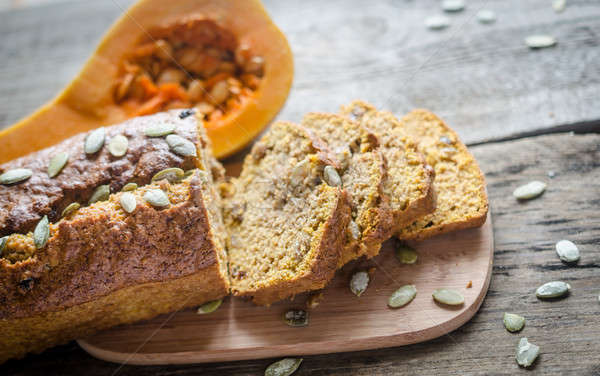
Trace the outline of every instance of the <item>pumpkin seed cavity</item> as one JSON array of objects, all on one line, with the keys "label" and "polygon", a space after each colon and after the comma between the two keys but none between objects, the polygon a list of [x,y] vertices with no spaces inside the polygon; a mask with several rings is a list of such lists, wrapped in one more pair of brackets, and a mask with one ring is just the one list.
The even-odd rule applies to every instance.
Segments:
[{"label": "pumpkin seed cavity", "polygon": [[127,152],[129,143],[128,138],[122,135],[117,135],[111,139],[108,145],[108,149],[113,157],[120,157],[124,156]]},{"label": "pumpkin seed cavity", "polygon": [[193,156],[193,157],[197,156],[196,145],[192,142],[180,136],[171,134],[166,137],[166,141],[171,151],[180,156],[185,157]]},{"label": "pumpkin seed cavity", "polygon": [[215,311],[219,308],[222,303],[222,299],[217,299],[219,300],[214,300],[206,303],[200,306],[197,311],[198,314],[207,314],[211,313]]},{"label": "pumpkin seed cavity", "polygon": [[[171,183],[176,183],[180,181],[184,178],[185,174],[183,170],[179,168],[167,168],[155,174],[152,179],[152,182],[158,181],[164,179],[168,180]],[[193,174],[193,169],[192,172]]]},{"label": "pumpkin seed cavity", "polygon": [[90,133],[85,140],[84,146],[84,150],[86,154],[94,154],[101,150],[105,142],[105,128],[98,128]]},{"label": "pumpkin seed cavity", "polygon": [[350,281],[350,290],[357,296],[361,296],[366,290],[370,281],[370,278],[368,273],[364,271],[360,271],[353,274]]},{"label": "pumpkin seed cavity", "polygon": [[417,293],[416,286],[414,285],[404,285],[397,290],[393,292],[388,301],[388,306],[392,308],[399,308],[404,306],[411,302],[415,297]]},{"label": "pumpkin seed cavity", "polygon": [[147,137],[163,137],[168,135],[174,132],[176,128],[174,124],[165,123],[161,123],[161,124],[154,125],[150,127],[147,127],[144,132]]},{"label": "pumpkin seed cavity", "polygon": [[264,373],[264,376],[289,376],[293,374],[299,367],[303,360],[302,358],[285,358],[281,360],[271,364],[267,368]]},{"label": "pumpkin seed cavity", "polygon": [[145,201],[154,207],[161,208],[166,207],[170,205],[169,199],[165,192],[159,189],[149,189],[143,196]]},{"label": "pumpkin seed cavity", "polygon": [[18,168],[16,169],[8,170],[0,175],[0,184],[7,185],[16,183],[24,181],[30,178],[33,174],[32,170],[23,168]]},{"label": "pumpkin seed cavity", "polygon": [[342,186],[342,182],[340,177],[336,169],[332,166],[329,165],[324,168],[324,179],[328,185],[336,187],[340,187]]},{"label": "pumpkin seed cavity", "polygon": [[537,181],[533,181],[529,183],[521,186],[514,190],[513,193],[514,197],[520,200],[524,200],[531,199],[535,198],[539,196],[546,190],[547,184],[543,182]]},{"label": "pumpkin seed cavity", "polygon": [[525,324],[525,318],[522,316],[516,314],[508,313],[505,312],[503,318],[503,322],[506,329],[510,332],[517,332],[521,330],[522,330]]},{"label": "pumpkin seed cavity", "polygon": [[34,242],[36,249],[41,249],[45,247],[49,238],[49,224],[48,217],[44,216],[37,224],[34,230],[33,236]]},{"label": "pumpkin seed cavity", "polygon": [[539,287],[536,291],[536,296],[540,299],[549,299],[563,297],[569,292],[571,288],[570,284],[560,281],[553,281],[545,284]]},{"label": "pumpkin seed cavity", "polygon": [[293,310],[286,311],[283,316],[283,319],[286,324],[293,327],[300,327],[307,326],[309,317],[308,316],[308,312],[304,310],[298,309],[291,309]]},{"label": "pumpkin seed cavity", "polygon": [[128,183],[120,190],[123,192],[128,192],[136,190],[138,187],[139,186],[135,183]]},{"label": "pumpkin seed cavity", "polygon": [[395,255],[399,262],[403,264],[415,264],[418,258],[418,254],[415,249],[407,245],[399,244],[396,249]]},{"label": "pumpkin seed cavity", "polygon": [[572,263],[577,262],[580,258],[579,250],[576,245],[572,242],[568,240],[562,240],[557,242],[555,246],[557,253],[561,261],[568,263]]},{"label": "pumpkin seed cavity", "polygon": [[437,289],[432,293],[433,298],[436,302],[448,305],[455,306],[462,305],[464,302],[464,297],[458,292],[454,290],[442,288],[443,289]]},{"label": "pumpkin seed cavity", "polygon": [[88,202],[88,205],[91,205],[95,203],[101,201],[107,201],[110,195],[110,186],[108,185],[102,185],[97,187],[95,191],[93,193]]},{"label": "pumpkin seed cavity", "polygon": [[79,209],[80,208],[80,204],[76,202],[70,204],[62,211],[61,216],[61,218],[64,218],[69,216]]},{"label": "pumpkin seed cavity", "polygon": [[517,348],[516,360],[519,365],[523,367],[527,367],[531,366],[538,356],[539,354],[539,346],[528,342],[528,339],[524,337],[520,339]]},{"label": "pumpkin seed cavity", "polygon": [[125,212],[130,213],[131,213],[136,209],[137,205],[137,201],[135,195],[129,192],[125,192],[120,196],[119,201],[121,206],[124,210]]},{"label": "pumpkin seed cavity", "polygon": [[52,178],[56,177],[62,170],[65,166],[69,158],[69,154],[65,152],[61,152],[56,155],[50,160],[47,171],[49,177]]}]

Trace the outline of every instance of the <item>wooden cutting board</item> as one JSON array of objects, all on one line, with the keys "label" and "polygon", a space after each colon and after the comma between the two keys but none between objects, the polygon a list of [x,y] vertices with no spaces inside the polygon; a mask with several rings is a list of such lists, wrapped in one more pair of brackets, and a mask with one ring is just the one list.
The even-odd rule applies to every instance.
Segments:
[{"label": "wooden cutting board", "polygon": [[[289,327],[282,320],[282,314],[290,308],[304,308],[307,295],[299,295],[292,301],[281,302],[268,307],[259,307],[240,299],[228,297],[216,312],[206,315],[199,315],[192,309],[158,317],[152,320],[114,328],[77,342],[94,357],[113,362],[144,365],[159,364],[180,364],[328,353],[361,350],[404,345],[421,342],[445,335],[463,325],[476,313],[486,294],[490,281],[493,256],[493,233],[490,215],[482,228],[460,231],[412,244],[419,252],[418,262],[413,265],[402,265],[395,258],[393,241],[386,242],[379,256],[369,261],[359,261],[346,265],[323,292],[324,298],[318,307],[309,311],[309,326],[300,328]],[[443,286],[460,291],[465,297],[465,304],[458,308],[443,307],[436,304],[431,297],[432,291]],[[416,298],[408,305],[399,309],[388,309],[387,301],[391,293],[404,284],[415,284],[418,291]],[[367,291],[359,298],[349,291],[349,281],[353,272],[376,267]]]}]

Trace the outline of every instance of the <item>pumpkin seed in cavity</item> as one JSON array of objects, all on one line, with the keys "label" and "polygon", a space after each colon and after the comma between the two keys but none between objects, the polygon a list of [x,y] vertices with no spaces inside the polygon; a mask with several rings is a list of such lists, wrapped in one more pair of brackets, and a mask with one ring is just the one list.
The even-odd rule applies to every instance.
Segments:
[{"label": "pumpkin seed in cavity", "polygon": [[560,281],[553,281],[545,284],[539,287],[536,291],[536,296],[540,299],[546,299],[557,298],[561,297],[565,295],[569,292],[571,288],[570,284]]},{"label": "pumpkin seed in cavity", "polygon": [[179,168],[167,168],[155,174],[152,178],[152,182],[157,181],[164,179],[167,179],[169,182],[174,183],[178,182],[183,179],[185,174],[183,170]]},{"label": "pumpkin seed in cavity", "polygon": [[297,359],[293,358],[285,358],[281,360],[271,364],[267,368],[264,373],[264,376],[289,376],[293,374],[299,367],[303,359],[301,358]]},{"label": "pumpkin seed in cavity", "polygon": [[144,200],[154,207],[162,208],[170,205],[170,202],[165,192],[159,189],[149,189],[144,195]]},{"label": "pumpkin seed in cavity", "polygon": [[538,49],[550,47],[554,46],[556,44],[556,40],[554,37],[547,35],[532,35],[525,38],[525,43],[529,48],[534,49]]},{"label": "pumpkin seed in cavity", "polygon": [[171,151],[178,155],[183,156],[181,157],[197,156],[196,145],[192,142],[180,136],[171,134],[166,137],[166,141],[169,146]]},{"label": "pumpkin seed in cavity", "polygon": [[136,190],[138,187],[139,186],[135,183],[128,183],[120,190],[123,192],[127,192]]},{"label": "pumpkin seed in cavity", "polygon": [[3,236],[5,237],[0,238],[0,257],[1,257],[4,250],[6,246],[6,244],[8,240],[8,236]]},{"label": "pumpkin seed in cavity", "polygon": [[33,174],[32,170],[28,169],[20,168],[9,170],[0,175],[0,184],[8,185],[20,182],[29,179]]},{"label": "pumpkin seed in cavity", "polygon": [[442,3],[442,7],[443,11],[448,12],[459,12],[465,9],[465,4],[463,0],[444,0]]},{"label": "pumpkin seed in cavity", "polygon": [[324,179],[327,183],[327,184],[331,186],[338,187],[342,186],[342,182],[340,177],[336,169],[332,166],[329,165],[324,168]]},{"label": "pumpkin seed in cavity", "polygon": [[448,305],[462,305],[464,302],[464,297],[459,292],[452,290],[443,288],[441,289],[436,289],[432,295],[434,300],[440,303]]},{"label": "pumpkin seed in cavity", "polygon": [[86,154],[93,154],[99,151],[103,147],[105,140],[105,128],[100,128],[93,131],[86,137],[84,146],[84,150]]},{"label": "pumpkin seed in cavity", "polygon": [[146,136],[151,137],[161,137],[166,136],[174,132],[175,130],[175,124],[162,123],[160,124],[154,125],[150,127],[146,128],[144,132]]},{"label": "pumpkin seed in cavity", "polygon": [[557,242],[555,246],[557,254],[561,260],[567,263],[571,263],[576,262],[580,259],[579,251],[576,245],[572,242],[568,240],[562,240]]},{"label": "pumpkin seed in cavity", "polygon": [[392,308],[397,308],[402,307],[406,305],[412,301],[415,297],[417,293],[416,286],[414,285],[404,285],[397,290],[393,292],[388,301],[388,306]]},{"label": "pumpkin seed in cavity", "polygon": [[37,224],[34,230],[33,236],[34,242],[36,249],[42,249],[46,244],[48,240],[49,236],[49,224],[48,217],[44,216]]},{"label": "pumpkin seed in cavity", "polygon": [[533,181],[529,183],[516,188],[513,192],[514,197],[519,200],[523,200],[535,198],[541,195],[545,190],[547,186],[546,183],[538,181]]},{"label": "pumpkin seed in cavity", "polygon": [[284,313],[283,318],[285,323],[290,326],[297,327],[302,327],[308,325],[308,312],[298,309],[293,309]]},{"label": "pumpkin seed in cavity", "polygon": [[62,212],[61,214],[61,218],[67,217],[76,211],[80,208],[80,204],[76,202],[69,204]]},{"label": "pumpkin seed in cavity", "polygon": [[65,152],[61,152],[56,155],[50,160],[47,171],[49,178],[53,178],[59,174],[62,170],[66,164],[69,158],[69,154]]},{"label": "pumpkin seed in cavity", "polygon": [[101,201],[107,201],[110,195],[110,186],[108,185],[99,185],[93,193],[88,202],[88,205],[93,205],[91,204]]},{"label": "pumpkin seed in cavity", "polygon": [[136,198],[133,194],[129,192],[125,192],[120,196],[119,201],[121,206],[127,213],[131,213],[135,210],[137,206],[137,202]]},{"label": "pumpkin seed in cavity", "polygon": [[479,22],[483,24],[490,24],[495,22],[496,20],[496,15],[493,11],[489,10],[481,10],[477,12],[476,16]]},{"label": "pumpkin seed in cavity", "polygon": [[117,135],[111,139],[108,145],[108,149],[112,156],[116,157],[120,157],[124,156],[127,152],[129,143],[128,138],[122,135]]},{"label": "pumpkin seed in cavity", "polygon": [[516,361],[520,366],[527,367],[533,364],[539,354],[539,346],[528,342],[528,339],[525,337],[520,339],[517,348]]},{"label": "pumpkin seed in cavity", "polygon": [[517,332],[521,330],[522,330],[525,324],[525,318],[522,316],[516,314],[508,313],[505,312],[503,318],[503,322],[506,329],[510,332]]},{"label": "pumpkin seed in cavity", "polygon": [[351,278],[350,285],[350,290],[357,296],[361,296],[366,290],[370,281],[370,278],[368,273],[364,271],[360,271],[353,274]]},{"label": "pumpkin seed in cavity", "polygon": [[418,258],[418,253],[412,248],[407,245],[401,244],[397,246],[395,254],[399,262],[403,264],[415,264]]},{"label": "pumpkin seed in cavity", "polygon": [[207,314],[211,313],[215,311],[219,308],[222,303],[222,299],[218,299],[218,300],[211,301],[204,304],[199,307],[197,311],[198,314]]}]

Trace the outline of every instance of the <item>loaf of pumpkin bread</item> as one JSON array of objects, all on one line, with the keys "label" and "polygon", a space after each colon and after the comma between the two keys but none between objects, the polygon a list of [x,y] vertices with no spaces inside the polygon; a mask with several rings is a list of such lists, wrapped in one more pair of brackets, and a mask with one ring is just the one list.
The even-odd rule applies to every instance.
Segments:
[{"label": "loaf of pumpkin bread", "polygon": [[[224,235],[219,196],[212,182],[222,177],[222,168],[213,157],[202,124],[188,111],[175,111],[131,120],[95,133],[76,136],[57,145],[0,166],[0,219],[2,236],[0,245],[0,362],[87,335],[112,326],[144,319],[219,298],[228,294],[229,287]],[[56,155],[68,154],[67,163],[56,173]],[[120,134],[129,141],[118,148],[111,141]],[[168,168],[176,168],[168,173],[160,172]],[[23,169],[32,175],[27,179]]]}]

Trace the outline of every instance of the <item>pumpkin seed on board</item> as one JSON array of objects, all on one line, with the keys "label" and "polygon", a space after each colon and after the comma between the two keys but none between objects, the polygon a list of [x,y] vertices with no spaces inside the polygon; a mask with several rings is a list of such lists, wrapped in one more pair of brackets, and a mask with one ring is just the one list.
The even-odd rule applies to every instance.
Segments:
[{"label": "pumpkin seed on board", "polygon": [[62,212],[61,214],[61,218],[67,217],[76,211],[80,208],[80,204],[76,202],[69,204]]},{"label": "pumpkin seed on board", "polygon": [[172,183],[178,182],[183,179],[185,174],[183,170],[179,168],[167,168],[157,173],[152,177],[151,181],[153,182],[165,179]]},{"label": "pumpkin seed on board", "polygon": [[531,199],[535,198],[539,196],[546,190],[547,184],[543,182],[537,181],[533,181],[517,188],[513,192],[513,196],[519,200],[524,200]]},{"label": "pumpkin seed on board", "polygon": [[3,236],[5,237],[0,238],[0,257],[1,257],[4,250],[6,246],[8,240],[8,236]]},{"label": "pumpkin seed on board", "polygon": [[396,249],[395,255],[399,262],[403,264],[415,264],[418,258],[418,253],[412,247],[403,244],[399,244]]},{"label": "pumpkin seed on board", "polygon": [[517,348],[516,360],[519,365],[523,367],[527,367],[531,366],[538,356],[539,354],[539,346],[528,342],[528,339],[525,337],[520,339]]},{"label": "pumpkin seed on board", "polygon": [[0,184],[7,185],[16,183],[24,181],[30,178],[33,174],[32,170],[23,168],[18,168],[16,169],[8,170],[0,175]]},{"label": "pumpkin seed on board", "polygon": [[197,156],[196,145],[192,142],[178,135],[171,134],[166,137],[166,141],[169,146],[170,150],[174,153],[183,157]]},{"label": "pumpkin seed on board", "polygon": [[568,240],[561,240],[556,243],[555,247],[557,253],[559,257],[563,262],[570,263],[577,262],[580,258],[580,254],[578,249],[576,245],[572,242]]},{"label": "pumpkin seed on board", "polygon": [[120,157],[124,156],[127,152],[129,144],[128,138],[122,135],[119,135],[112,137],[108,145],[108,149],[111,155],[115,157]]},{"label": "pumpkin seed on board", "polygon": [[549,299],[563,297],[569,292],[571,288],[570,284],[560,281],[553,281],[545,284],[539,287],[536,291],[536,296],[540,299]]},{"label": "pumpkin seed on board", "polygon": [[33,236],[34,242],[36,249],[42,249],[46,244],[48,240],[49,236],[49,224],[48,217],[44,216],[38,223],[34,229]]},{"label": "pumpkin seed on board", "polygon": [[425,19],[425,25],[428,29],[435,30],[441,30],[446,28],[450,26],[450,20],[448,17],[441,15],[437,15],[435,16],[431,16]]},{"label": "pumpkin seed on board", "polygon": [[164,191],[160,189],[149,189],[144,195],[144,200],[154,207],[162,208],[171,205],[168,197]]},{"label": "pumpkin seed on board", "polygon": [[443,11],[448,12],[459,12],[465,9],[465,2],[462,0],[444,0],[442,3],[442,7]]},{"label": "pumpkin seed on board", "polygon": [[411,302],[415,297],[417,293],[416,286],[414,285],[404,285],[397,290],[393,292],[388,301],[388,306],[392,308],[399,308],[404,306]]},{"label": "pumpkin seed on board", "polygon": [[364,271],[360,271],[353,274],[350,281],[350,290],[357,296],[361,296],[366,290],[368,286],[370,279],[369,274]]},{"label": "pumpkin seed on board", "polygon": [[90,198],[88,202],[88,205],[93,205],[91,204],[101,201],[107,201],[110,195],[110,186],[108,185],[99,185],[95,190]]},{"label": "pumpkin seed on board", "polygon": [[135,195],[129,192],[125,192],[120,196],[119,201],[121,206],[124,210],[125,212],[130,213],[131,213],[136,209],[137,205],[137,201]]},{"label": "pumpkin seed on board", "polygon": [[566,7],[566,0],[553,0],[552,5],[553,8],[556,13],[560,13],[564,11]]},{"label": "pumpkin seed on board", "polygon": [[89,133],[85,140],[84,147],[84,152],[87,154],[93,154],[99,151],[103,146],[105,142],[105,128],[99,128]]},{"label": "pumpkin seed on board", "polygon": [[476,16],[479,22],[483,24],[491,24],[495,22],[496,20],[496,15],[493,11],[489,10],[481,10],[477,12]]},{"label": "pumpkin seed on board", "polygon": [[517,332],[521,330],[522,330],[525,324],[525,318],[522,316],[516,314],[508,313],[505,312],[503,318],[503,322],[506,329],[510,332]]},{"label": "pumpkin seed on board", "polygon": [[340,177],[336,169],[332,166],[329,165],[324,168],[324,179],[328,185],[336,187],[338,187],[342,186],[342,182]]},{"label": "pumpkin seed on board", "polygon": [[146,128],[144,132],[147,137],[163,137],[168,135],[174,132],[176,128],[174,124],[166,123],[161,123]]},{"label": "pumpkin seed on board", "polygon": [[551,36],[547,35],[532,35],[525,38],[525,43],[529,48],[533,49],[537,49],[546,48],[554,46],[557,42],[555,38]]},{"label": "pumpkin seed on board", "polygon": [[120,190],[123,192],[127,192],[136,190],[138,187],[139,186],[135,183],[128,183]]},{"label": "pumpkin seed on board", "polygon": [[286,311],[283,316],[283,320],[287,325],[295,327],[300,327],[307,326],[309,317],[308,316],[308,312],[304,310],[298,309],[291,309],[293,310]]},{"label": "pumpkin seed on board", "polygon": [[62,152],[55,155],[50,161],[47,169],[47,173],[50,178],[56,177],[62,170],[65,166],[69,158],[69,154],[65,152]]},{"label": "pumpkin seed on board", "polygon": [[440,303],[453,306],[462,305],[464,302],[464,297],[458,292],[454,290],[442,288],[443,289],[436,289],[432,295],[434,300]]},{"label": "pumpkin seed on board", "polygon": [[207,314],[211,313],[215,311],[219,308],[222,303],[222,299],[217,299],[219,300],[214,300],[206,303],[200,306],[197,311],[197,314]]},{"label": "pumpkin seed on board", "polygon": [[271,364],[266,369],[263,376],[289,376],[293,374],[299,367],[303,359],[301,358],[297,359],[293,358],[285,358],[281,360]]}]

